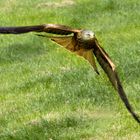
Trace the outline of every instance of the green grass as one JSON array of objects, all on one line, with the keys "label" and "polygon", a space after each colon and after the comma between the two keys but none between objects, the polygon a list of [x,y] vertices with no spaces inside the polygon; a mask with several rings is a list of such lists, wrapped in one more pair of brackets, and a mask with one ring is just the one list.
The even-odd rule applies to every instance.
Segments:
[{"label": "green grass", "polygon": [[[86,61],[70,53],[47,39],[37,37],[32,33],[21,35],[0,35],[0,139],[5,140],[54,140],[140,140],[140,127],[133,119],[126,109],[111,85],[103,71],[98,64],[100,76],[97,75]],[[74,0],[73,3],[69,0],[65,4],[64,0],[23,0],[0,0],[0,26],[31,25],[50,23],[55,23],[67,25],[78,28],[84,28],[93,30],[101,44],[113,59],[128,97],[135,110],[140,114],[140,78],[139,74],[140,62],[139,55],[140,57],[140,25],[140,11],[139,13],[140,0]],[[52,8],[47,6],[47,3],[55,5]]]}]

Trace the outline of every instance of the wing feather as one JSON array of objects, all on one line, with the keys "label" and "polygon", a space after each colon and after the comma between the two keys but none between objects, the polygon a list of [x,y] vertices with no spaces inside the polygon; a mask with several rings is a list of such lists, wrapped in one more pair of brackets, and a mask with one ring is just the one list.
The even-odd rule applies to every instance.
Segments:
[{"label": "wing feather", "polygon": [[0,33],[3,34],[21,34],[31,32],[43,32],[57,34],[63,35],[67,35],[72,33],[76,33],[80,31],[80,30],[70,28],[70,27],[62,25],[56,24],[43,24],[43,25],[27,26],[7,27],[0,27]]},{"label": "wing feather", "polygon": [[77,54],[84,57],[91,65],[97,74],[99,74],[95,61],[93,53],[93,49],[88,50],[86,49],[81,49],[75,53],[77,53]]},{"label": "wing feather", "polygon": [[62,46],[68,50],[72,52],[76,51],[77,47],[76,49],[77,45],[77,44],[73,36],[69,36],[71,37],[51,37],[51,40]]},{"label": "wing feather", "polygon": [[50,33],[63,35],[67,35],[73,33],[77,33],[81,31],[82,30],[75,29],[68,26],[56,24],[46,24],[44,25],[45,29],[44,27],[44,32]]},{"label": "wing feather", "polygon": [[21,34],[31,32],[42,32],[44,29],[44,25],[38,25],[34,26],[24,26],[10,27],[0,27],[0,34]]},{"label": "wing feather", "polygon": [[70,51],[75,53],[80,56],[81,56],[87,60],[92,66],[97,74],[99,74],[99,72],[98,72],[96,64],[94,58],[93,54],[93,50],[91,48],[90,50],[79,47],[76,41],[74,36],[70,37],[51,37],[51,40],[54,41],[60,45],[64,47]]},{"label": "wing feather", "polygon": [[97,40],[95,40],[96,45],[95,46],[93,52],[97,59],[97,60],[107,75],[112,84],[116,90],[117,90],[120,97],[124,103],[126,107],[133,117],[139,124],[140,122],[140,120],[138,116],[133,110],[133,109],[130,104],[126,95],[123,88],[117,73],[115,69],[115,66],[111,60],[108,55],[104,50],[105,49],[101,48]]}]

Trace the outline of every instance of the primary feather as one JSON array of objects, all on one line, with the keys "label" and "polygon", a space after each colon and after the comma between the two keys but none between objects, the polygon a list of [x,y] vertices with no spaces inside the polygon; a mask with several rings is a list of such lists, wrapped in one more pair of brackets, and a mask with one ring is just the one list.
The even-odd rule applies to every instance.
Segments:
[{"label": "primary feather", "polygon": [[108,55],[104,50],[105,49],[101,48],[97,40],[96,41],[95,40],[96,44],[94,48],[94,51],[93,52],[97,59],[97,60],[107,75],[112,84],[116,90],[117,90],[120,97],[124,103],[126,107],[133,117],[138,123],[140,123],[140,119],[138,115],[134,112],[131,106],[125,93],[119,78],[117,73],[115,69],[115,66],[111,60]]}]

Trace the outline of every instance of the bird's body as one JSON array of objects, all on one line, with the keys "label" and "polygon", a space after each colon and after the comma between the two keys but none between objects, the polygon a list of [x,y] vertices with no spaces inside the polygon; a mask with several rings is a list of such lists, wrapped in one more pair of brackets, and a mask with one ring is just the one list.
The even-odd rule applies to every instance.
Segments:
[{"label": "bird's body", "polygon": [[70,27],[64,25],[54,24],[44,24],[42,25],[31,26],[11,27],[0,27],[0,34],[20,34],[30,32],[42,32],[54,34],[59,35],[57,36],[53,36],[38,35],[40,36],[47,37],[51,39],[51,40],[64,47],[68,50],[81,56],[87,60],[91,65],[93,67],[97,74],[99,74],[95,61],[94,57],[96,57],[97,60],[107,75],[114,88],[116,89],[120,97],[124,103],[126,107],[133,117],[139,124],[140,122],[140,120],[138,116],[133,110],[131,106],[123,89],[122,85],[120,81],[117,73],[115,67],[114,63],[112,61],[109,56],[105,51],[99,44],[97,39],[93,31],[88,30],[74,29]]}]

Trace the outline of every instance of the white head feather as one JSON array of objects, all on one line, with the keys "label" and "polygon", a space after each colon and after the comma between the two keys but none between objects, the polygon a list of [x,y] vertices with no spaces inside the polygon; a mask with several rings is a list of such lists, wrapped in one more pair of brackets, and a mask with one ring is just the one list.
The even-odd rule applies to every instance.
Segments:
[{"label": "white head feather", "polygon": [[95,33],[89,30],[83,30],[81,33],[81,38],[84,40],[89,40],[94,39],[95,35]]}]

